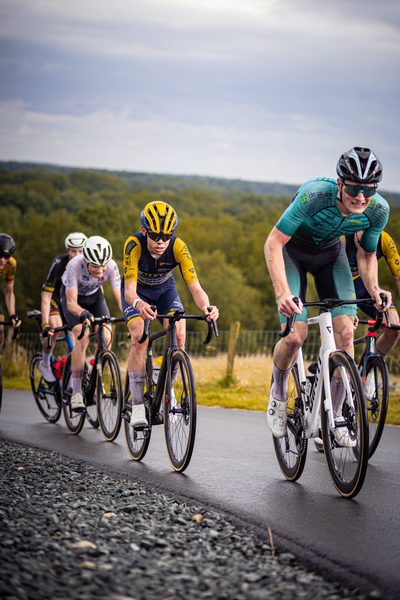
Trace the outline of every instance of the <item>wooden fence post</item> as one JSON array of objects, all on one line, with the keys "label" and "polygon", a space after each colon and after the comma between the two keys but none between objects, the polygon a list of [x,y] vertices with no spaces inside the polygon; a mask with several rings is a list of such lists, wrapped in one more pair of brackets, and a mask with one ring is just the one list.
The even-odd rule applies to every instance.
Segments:
[{"label": "wooden fence post", "polygon": [[226,378],[227,382],[233,381],[233,376],[234,360],[240,328],[240,322],[231,322],[230,328],[228,348],[228,354],[227,373]]}]

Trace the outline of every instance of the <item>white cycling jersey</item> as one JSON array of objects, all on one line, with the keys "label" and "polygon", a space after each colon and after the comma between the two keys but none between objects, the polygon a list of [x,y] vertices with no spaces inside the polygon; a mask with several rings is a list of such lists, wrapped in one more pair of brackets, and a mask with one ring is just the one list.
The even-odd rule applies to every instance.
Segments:
[{"label": "white cycling jersey", "polygon": [[93,294],[109,279],[112,290],[119,288],[121,283],[119,270],[116,262],[112,259],[107,263],[105,272],[102,277],[98,279],[90,275],[88,271],[88,265],[84,260],[83,255],[78,255],[70,260],[62,277],[62,281],[66,289],[78,289],[78,295],[87,296]]}]

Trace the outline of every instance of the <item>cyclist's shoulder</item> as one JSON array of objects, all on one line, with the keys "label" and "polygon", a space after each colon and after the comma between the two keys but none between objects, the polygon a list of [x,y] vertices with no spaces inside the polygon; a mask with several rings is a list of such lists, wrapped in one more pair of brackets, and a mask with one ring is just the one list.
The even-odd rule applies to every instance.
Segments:
[{"label": "cyclist's shoulder", "polygon": [[50,268],[51,270],[58,267],[58,266],[62,267],[66,268],[65,267],[68,263],[69,259],[69,255],[67,253],[56,256],[53,260]]},{"label": "cyclist's shoulder", "polygon": [[328,206],[331,204],[336,205],[337,194],[338,190],[337,186],[337,182],[333,179],[325,177],[317,177],[319,178],[314,178],[307,181],[299,188],[294,197],[293,201],[304,206],[311,204],[316,204],[316,202],[319,206],[322,200],[321,208]]},{"label": "cyclist's shoulder", "polygon": [[383,228],[386,224],[389,216],[390,208],[388,203],[380,194],[376,193],[372,198],[372,199],[365,211],[365,215],[367,216],[370,221],[372,226],[377,227],[381,227]]},{"label": "cyclist's shoulder", "polygon": [[130,254],[133,250],[139,246],[140,247],[144,247],[145,239],[146,239],[143,233],[142,232],[138,232],[129,236],[125,242],[124,247],[124,254]]}]

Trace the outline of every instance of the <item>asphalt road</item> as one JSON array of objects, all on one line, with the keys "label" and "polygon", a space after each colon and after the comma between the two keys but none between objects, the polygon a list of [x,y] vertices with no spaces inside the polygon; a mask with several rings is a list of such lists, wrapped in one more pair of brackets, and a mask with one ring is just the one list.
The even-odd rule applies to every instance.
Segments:
[{"label": "asphalt road", "polygon": [[198,407],[198,428],[192,460],[185,474],[177,474],[171,468],[167,454],[162,426],[154,428],[148,452],[142,464],[132,461],[127,450],[123,429],[115,443],[105,442],[100,430],[93,430],[87,423],[77,437],[68,432],[62,417],[56,425],[48,424],[38,411],[31,393],[5,390],[0,417],[0,435],[3,439],[57,452],[139,480],[158,490],[174,493],[188,500],[225,512],[266,536],[271,528],[275,546],[292,552],[305,564],[313,567],[329,577],[339,577],[343,583],[381,591],[383,598],[400,598],[400,428],[386,426],[379,448],[370,462],[363,489],[355,499],[346,500],[337,493],[330,478],[324,456],[310,444],[304,473],[297,483],[284,480],[276,460],[271,437],[267,429],[265,413]]}]

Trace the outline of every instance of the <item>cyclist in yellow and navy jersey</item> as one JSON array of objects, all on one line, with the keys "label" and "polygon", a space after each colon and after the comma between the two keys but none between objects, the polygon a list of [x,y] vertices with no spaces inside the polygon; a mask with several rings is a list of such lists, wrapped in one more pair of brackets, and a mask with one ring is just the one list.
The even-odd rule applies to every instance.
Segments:
[{"label": "cyclist in yellow and navy jersey", "polygon": [[[43,340],[42,355],[42,359],[39,364],[39,371],[47,382],[52,383],[56,381],[51,365],[51,358],[52,350],[55,346],[55,341],[61,332],[53,332],[54,328],[62,327],[66,322],[61,304],[60,293],[62,282],[62,276],[70,260],[82,252],[83,244],[87,238],[82,232],[72,232],[65,238],[65,245],[67,252],[56,257],[51,264],[46,280],[42,287],[41,307],[42,321],[42,334]],[[53,337],[52,344],[49,348],[49,336]]]},{"label": "cyclist in yellow and navy jersey", "polygon": [[[360,274],[357,259],[357,253],[363,233],[363,231],[354,234],[343,236],[347,257],[350,265],[354,283],[356,295],[357,299],[368,298],[369,294]],[[378,241],[376,255],[378,260],[384,257],[395,279],[398,290],[400,295],[400,257],[395,243],[386,231],[382,231]],[[385,329],[376,344],[376,352],[384,357],[392,350],[398,341],[400,336],[400,332],[393,329]],[[376,320],[377,310],[374,306],[360,304],[359,308],[371,318]],[[398,312],[392,302],[389,311],[390,322],[396,325],[400,324]]]},{"label": "cyclist in yellow and navy jersey", "polygon": [[[128,371],[132,401],[131,426],[136,427],[147,425],[143,396],[145,376],[145,360],[146,344],[137,344],[143,332],[143,320],[156,318],[157,313],[168,314],[178,310],[184,310],[176,288],[172,270],[178,266],[198,308],[206,314],[209,320],[218,318],[219,312],[215,305],[208,313],[209,299],[199,282],[188,248],[182,240],[173,234],[179,221],[175,210],[168,204],[158,201],[147,204],[141,214],[142,231],[127,238],[124,249],[124,273],[121,285],[121,293],[124,316],[131,335],[131,347],[128,360]],[[185,320],[179,320],[177,324],[177,341],[179,348],[184,349],[186,331]],[[151,305],[156,305],[157,311],[152,312]],[[172,383],[177,374],[172,373]]]},{"label": "cyclist in yellow and navy jersey", "polygon": [[[15,328],[21,324],[19,317],[15,314],[14,280],[17,262],[12,256],[15,250],[15,243],[11,236],[1,232],[0,237],[0,276],[5,276],[5,301],[6,307]],[[2,350],[4,341],[4,328],[0,323],[0,354]],[[4,320],[4,314],[0,305],[0,322]]]}]

